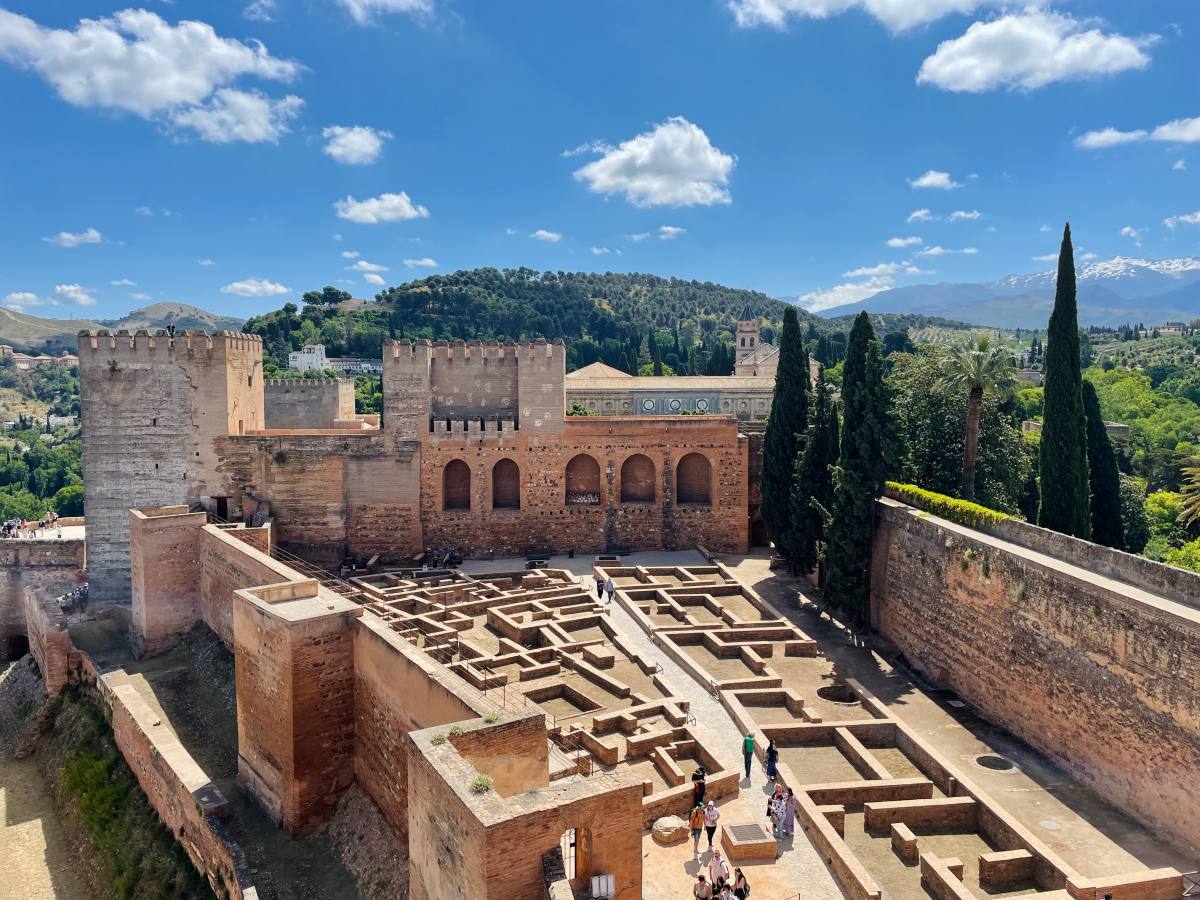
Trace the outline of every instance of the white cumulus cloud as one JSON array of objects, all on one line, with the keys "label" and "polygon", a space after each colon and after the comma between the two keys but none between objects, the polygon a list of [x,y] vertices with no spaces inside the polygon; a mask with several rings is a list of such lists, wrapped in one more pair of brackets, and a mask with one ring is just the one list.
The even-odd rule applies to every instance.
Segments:
[{"label": "white cumulus cloud", "polygon": [[899,249],[907,247],[919,245],[923,243],[922,238],[915,236],[909,236],[907,237],[894,237],[890,238],[885,242],[887,246]]},{"label": "white cumulus cloud", "polygon": [[41,305],[46,302],[35,293],[26,291],[16,291],[8,294],[4,299],[4,303],[6,307],[17,311],[21,311],[30,306],[36,306]]},{"label": "white cumulus cloud", "polygon": [[216,265],[215,261],[211,259],[205,258],[197,261],[198,265],[205,267],[211,267]]},{"label": "white cumulus cloud", "polygon": [[363,276],[364,281],[375,286],[380,286],[385,284],[385,279],[381,276],[372,272],[365,272]]},{"label": "white cumulus cloud", "polygon": [[866,281],[845,283],[826,290],[820,290],[800,294],[797,300],[799,305],[813,312],[862,301],[882,291],[894,288],[894,279],[888,276],[870,277]]},{"label": "white cumulus cloud", "polygon": [[429,212],[426,207],[412,202],[406,192],[387,193],[360,201],[349,195],[343,200],[335,201],[334,206],[338,217],[361,224],[377,224],[429,217]]},{"label": "white cumulus cloud", "polygon": [[537,229],[529,236],[537,240],[549,243],[557,243],[561,241],[563,236],[561,233],[543,229]]},{"label": "white cumulus cloud", "polygon": [[861,10],[874,17],[893,32],[899,32],[934,21],[954,13],[970,13],[981,7],[995,4],[982,0],[729,0],[728,5],[740,27],[766,26],[778,29],[785,27],[789,17],[822,19],[851,10]]},{"label": "white cumulus cloud", "polygon": [[974,255],[978,254],[977,248],[971,247],[967,247],[959,249],[953,249],[935,245],[930,247],[925,248],[916,252],[918,256],[936,257],[955,254],[968,255]]},{"label": "white cumulus cloud", "polygon": [[685,228],[667,225],[661,225],[657,231],[659,240],[672,240],[686,233],[687,229]]},{"label": "white cumulus cloud", "polygon": [[1186,171],[1187,166],[1185,160],[1179,158],[1172,166],[1172,171]]},{"label": "white cumulus cloud", "polygon": [[1086,132],[1075,140],[1075,145],[1083,149],[1102,149],[1123,144],[1147,141],[1182,144],[1200,142],[1200,116],[1191,118],[1177,119],[1158,126],[1150,130],[1138,129],[1123,131],[1112,127]]},{"label": "white cumulus cloud", "polygon": [[1132,240],[1136,246],[1141,247],[1141,237],[1146,229],[1138,229],[1132,226],[1127,225],[1120,229],[1120,235],[1128,238]]},{"label": "white cumulus cloud", "polygon": [[220,289],[221,293],[232,294],[247,297],[259,297],[281,295],[289,292],[289,288],[281,284],[265,279],[253,277],[234,282],[225,286]]},{"label": "white cumulus cloud", "polygon": [[671,117],[653,128],[613,147],[604,144],[596,145],[595,151],[603,155],[574,172],[574,178],[585,183],[590,191],[606,195],[623,194],[629,203],[642,207],[728,204],[732,201],[727,186],[735,161],[734,157],[714,147],[703,130],[682,117]]},{"label": "white cumulus cloud", "polygon": [[1074,145],[1083,149],[1102,149],[1123,144],[1142,141],[1148,138],[1148,132],[1143,130],[1127,131],[1120,131],[1111,127],[1087,132],[1075,139]]},{"label": "white cumulus cloud", "polygon": [[1032,259],[1037,262],[1049,262],[1057,260],[1059,257],[1059,253],[1051,253],[1032,257]]},{"label": "white cumulus cloud", "polygon": [[151,295],[147,293],[141,292],[134,292],[130,294],[130,298],[140,301],[147,301],[151,299]]},{"label": "white cumulus cloud", "polygon": [[910,186],[915,189],[929,189],[952,190],[962,187],[961,183],[953,180],[947,172],[930,169],[916,179],[909,179]]},{"label": "white cumulus cloud", "polygon": [[431,16],[435,8],[432,0],[338,0],[339,3],[354,20],[361,25],[369,24],[377,13],[404,13],[418,18]]},{"label": "white cumulus cloud", "polygon": [[113,280],[109,283],[113,286],[121,287],[122,286],[130,286],[128,287],[136,286],[136,283],[127,278],[122,278],[117,280]]},{"label": "white cumulus cloud", "polygon": [[626,235],[627,239],[635,243],[643,241],[650,237],[650,232],[640,232]]},{"label": "white cumulus cloud", "polygon": [[390,132],[366,126],[329,126],[322,130],[322,137],[328,141],[323,148],[323,152],[338,162],[349,165],[366,165],[376,162],[382,153],[383,142],[394,137]]},{"label": "white cumulus cloud", "polygon": [[924,222],[931,221],[935,218],[930,209],[926,208],[921,208],[911,212],[906,219],[906,223]]},{"label": "white cumulus cloud", "polygon": [[1157,40],[1156,34],[1134,38],[1115,33],[1103,33],[1093,21],[1077,19],[1068,14],[1030,7],[1023,11],[973,23],[961,37],[945,41],[922,64],[916,82],[956,92],[981,92],[1002,87],[1032,90],[1059,81],[1093,77],[1146,67],[1151,60],[1145,50]]},{"label": "white cumulus cloud", "polygon": [[951,222],[968,221],[978,220],[982,217],[982,213],[977,210],[955,210],[947,217],[947,221]]},{"label": "white cumulus cloud", "polygon": [[65,248],[74,248],[81,245],[102,243],[103,237],[100,231],[94,228],[88,228],[84,231],[76,233],[64,231],[50,237],[44,237],[43,240],[57,246]]},{"label": "white cumulus cloud", "polygon": [[905,275],[916,275],[933,274],[929,271],[921,269],[908,261],[897,263],[883,263],[873,266],[857,268],[843,273],[844,278],[853,278]]},{"label": "white cumulus cloud", "polygon": [[594,255],[606,255],[611,253],[610,249],[606,247],[602,247],[592,246],[589,251]]},{"label": "white cumulus cloud", "polygon": [[74,30],[45,28],[28,18],[0,9],[0,59],[33,71],[49,82],[63,100],[78,107],[118,110],[180,127],[194,128],[202,139],[223,142],[234,140],[273,141],[286,130],[285,122],[296,114],[302,101],[293,95],[274,101],[259,93],[229,89],[227,85],[244,76],[288,83],[303,69],[297,62],[272,56],[260,41],[247,43],[219,36],[207,22],[185,20],[173,25],[148,10],[127,9],[102,18],[80,20]]},{"label": "white cumulus cloud", "polygon": [[366,261],[362,259],[358,259],[354,264],[346,267],[347,271],[370,272],[381,272],[388,271],[388,267]]},{"label": "white cumulus cloud", "polygon": [[340,253],[341,258],[346,259],[357,259],[361,254],[357,251],[349,250],[345,250]]},{"label": "white cumulus cloud", "polygon": [[86,306],[94,305],[96,301],[80,284],[59,284],[54,287],[54,299],[59,303]]},{"label": "white cumulus cloud", "polygon": [[251,21],[270,22],[274,20],[274,15],[276,11],[276,0],[254,0],[244,8],[242,13],[243,17]]},{"label": "white cumulus cloud", "polygon": [[1200,210],[1194,213],[1171,216],[1163,219],[1163,224],[1170,229],[1174,229],[1179,224],[1200,224]]},{"label": "white cumulus cloud", "polygon": [[421,258],[405,258],[403,261],[406,266],[410,268],[434,268],[438,266],[437,261],[429,257],[423,257]]}]

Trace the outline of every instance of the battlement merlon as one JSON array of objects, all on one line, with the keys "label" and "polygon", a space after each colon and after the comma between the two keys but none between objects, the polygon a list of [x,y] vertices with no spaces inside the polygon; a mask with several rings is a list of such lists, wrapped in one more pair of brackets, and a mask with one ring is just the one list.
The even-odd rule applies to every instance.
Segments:
[{"label": "battlement merlon", "polygon": [[165,329],[159,329],[152,333],[143,328],[131,333],[126,329],[114,330],[80,330],[77,335],[77,348],[81,358],[89,354],[105,354],[107,360],[120,355],[166,352],[194,356],[200,354],[219,357],[237,353],[248,353],[262,355],[262,338],[257,335],[225,331],[211,333],[196,329],[175,333],[173,338]]},{"label": "battlement merlon", "polygon": [[326,388],[333,386],[353,385],[355,380],[348,378],[266,378],[263,383],[266,387],[274,387]]}]

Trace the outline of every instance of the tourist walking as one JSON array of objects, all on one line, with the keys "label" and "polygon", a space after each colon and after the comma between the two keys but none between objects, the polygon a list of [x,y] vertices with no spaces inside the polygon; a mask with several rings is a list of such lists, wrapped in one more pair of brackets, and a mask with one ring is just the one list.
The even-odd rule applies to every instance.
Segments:
[{"label": "tourist walking", "polygon": [[703,807],[706,791],[706,769],[702,764],[694,772],[692,776],[693,804]]},{"label": "tourist walking", "polygon": [[607,601],[610,605],[612,602],[615,589],[615,585],[611,577],[610,577],[605,580],[604,588],[607,595]]},{"label": "tourist walking", "polygon": [[792,836],[794,829],[795,807],[795,797],[791,789],[789,788],[785,790],[783,798],[783,826],[784,834],[788,836]]},{"label": "tourist walking", "polygon": [[751,776],[751,768],[755,747],[755,739],[752,733],[747,733],[743,741],[742,751],[744,757],[745,779],[749,780]]},{"label": "tourist walking", "polygon": [[726,882],[721,888],[718,896],[718,900],[736,900],[736,896],[731,886],[730,882]]},{"label": "tourist walking", "polygon": [[705,828],[709,850],[713,849],[713,841],[720,815],[720,813],[713,800],[709,800],[704,811]]},{"label": "tourist walking", "polygon": [[776,784],[774,791],[769,798],[767,802],[766,812],[767,818],[771,821],[773,834],[778,838],[782,812],[783,790],[782,785]]},{"label": "tourist walking", "polygon": [[778,776],[777,765],[779,753],[774,740],[771,738],[765,752],[767,771],[768,776],[772,781],[776,780]]},{"label": "tourist walking", "polygon": [[689,815],[688,824],[693,842],[693,859],[697,858],[699,842],[705,822],[704,806],[700,804],[696,804],[692,809]]},{"label": "tourist walking", "polygon": [[717,889],[723,886],[730,877],[730,871],[728,866],[722,857],[719,849],[714,848],[709,863],[709,881],[713,888]]},{"label": "tourist walking", "polygon": [[734,869],[734,877],[732,883],[733,896],[738,900],[747,900],[751,893],[750,885],[740,867]]},{"label": "tourist walking", "polygon": [[712,889],[704,874],[699,874],[697,883],[693,888],[693,897],[697,900],[712,900],[713,896]]},{"label": "tourist walking", "polygon": [[596,579],[596,593],[598,602],[603,600],[604,587],[604,583],[601,579]]}]

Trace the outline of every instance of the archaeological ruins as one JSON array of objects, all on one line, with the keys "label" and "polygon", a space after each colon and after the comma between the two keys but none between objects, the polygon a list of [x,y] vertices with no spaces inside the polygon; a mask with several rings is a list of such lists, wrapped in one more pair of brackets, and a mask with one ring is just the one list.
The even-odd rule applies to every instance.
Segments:
[{"label": "archaeological ruins", "polygon": [[[172,723],[173,709],[134,671],[205,625],[228,650],[236,676],[236,785],[287,834],[309,836],[331,820],[353,786],[376,804],[407,861],[407,897],[482,900],[687,897],[702,866],[674,818],[687,815],[698,766],[722,813],[716,843],[763,900],[1039,897],[1049,900],[1176,900],[1196,888],[1200,841],[1192,825],[1200,781],[1200,576],[1012,521],[986,529],[963,528],[886,495],[877,502],[869,631],[852,632],[808,596],[808,582],[775,572],[757,538],[759,433],[735,414],[566,416],[569,383],[562,344],[386,343],[382,417],[355,415],[347,383],[263,381],[261,342],[250,334],[80,333],[86,515],[63,535],[0,545],[0,638],[11,655],[29,648],[52,694],[71,682],[92,685],[109,711],[116,742],[157,812],[219,897],[259,897],[253,865],[228,824],[234,805]],[[87,570],[94,615],[117,637],[100,653],[53,602]],[[779,749],[779,781],[795,793],[795,835],[775,838],[763,811],[770,788],[761,763],[769,741]],[[744,778],[741,739],[753,735],[757,758]],[[458,569],[433,565],[449,550],[465,558]],[[719,384],[694,388],[721,403]],[[612,580],[612,602],[595,588]]]}]

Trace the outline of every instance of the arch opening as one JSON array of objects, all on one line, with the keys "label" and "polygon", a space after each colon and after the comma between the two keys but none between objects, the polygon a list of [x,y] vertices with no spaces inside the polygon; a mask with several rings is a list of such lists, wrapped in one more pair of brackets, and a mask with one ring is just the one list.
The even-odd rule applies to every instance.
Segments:
[{"label": "arch opening", "polygon": [[648,457],[642,454],[635,454],[626,459],[622,464],[620,476],[621,480],[621,503],[653,503],[656,498],[656,480],[654,464]]},{"label": "arch opening", "polygon": [[711,505],[712,496],[711,479],[711,465],[706,457],[698,453],[689,453],[681,459],[676,470],[676,501],[682,504]]},{"label": "arch opening", "polygon": [[567,505],[600,505],[600,468],[598,462],[588,454],[579,454],[568,462],[565,473],[565,501]]},{"label": "arch opening", "polygon": [[463,460],[453,460],[445,466],[443,473],[443,510],[470,510],[471,474],[469,466]]},{"label": "arch opening", "polygon": [[518,465],[511,459],[506,458],[498,461],[492,469],[492,509],[520,509],[520,474]]}]

